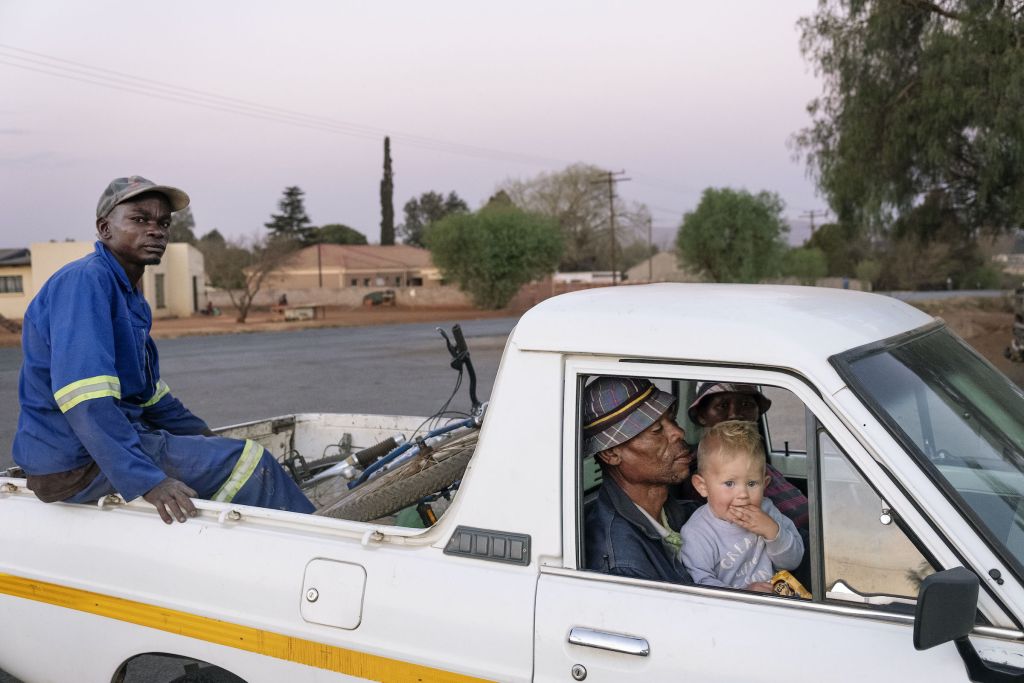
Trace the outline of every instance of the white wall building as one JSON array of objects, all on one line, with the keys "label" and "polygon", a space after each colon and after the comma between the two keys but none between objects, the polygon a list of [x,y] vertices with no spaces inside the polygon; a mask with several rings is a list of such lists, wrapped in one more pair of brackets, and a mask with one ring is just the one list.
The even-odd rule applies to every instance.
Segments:
[{"label": "white wall building", "polygon": [[[36,242],[29,246],[27,262],[23,255],[25,250],[0,250],[0,315],[18,320],[23,317],[30,301],[50,277],[63,266],[92,252],[94,247],[92,242]],[[152,310],[154,318],[189,316],[206,306],[204,259],[201,251],[186,243],[171,243],[168,247],[160,264],[147,267],[141,284],[143,293]],[[1,258],[6,252],[8,259]]]}]

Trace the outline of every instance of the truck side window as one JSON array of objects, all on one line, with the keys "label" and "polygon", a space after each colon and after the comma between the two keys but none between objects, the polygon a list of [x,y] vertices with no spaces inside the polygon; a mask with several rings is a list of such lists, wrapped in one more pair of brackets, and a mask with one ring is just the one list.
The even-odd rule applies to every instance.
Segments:
[{"label": "truck side window", "polygon": [[822,432],[818,440],[822,488],[821,499],[825,589],[826,599],[878,605],[914,604],[921,581],[935,570],[896,523],[894,511],[886,513],[883,501],[852,466],[828,434]]},{"label": "truck side window", "polygon": [[762,415],[763,428],[766,439],[765,445],[771,464],[802,490],[806,493],[806,436],[805,407],[802,401],[789,390],[764,384],[761,388],[762,392],[772,403],[770,410]]},{"label": "truck side window", "polygon": [[761,388],[764,395],[772,401],[772,407],[764,416],[768,433],[768,451],[774,455],[781,455],[787,452],[802,454],[806,452],[806,432],[804,428],[805,407],[802,401],[789,390],[764,384]]}]

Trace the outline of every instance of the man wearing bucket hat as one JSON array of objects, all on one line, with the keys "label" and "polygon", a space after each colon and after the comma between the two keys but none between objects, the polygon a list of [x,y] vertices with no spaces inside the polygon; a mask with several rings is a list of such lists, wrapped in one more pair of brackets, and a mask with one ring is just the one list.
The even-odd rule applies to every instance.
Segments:
[{"label": "man wearing bucket hat", "polygon": [[23,362],[19,385],[20,416],[13,446],[14,461],[26,471],[29,486],[41,500],[86,503],[116,492],[128,500],[141,496],[156,507],[164,522],[183,521],[197,513],[192,497],[310,513],[314,508],[271,455],[255,442],[218,437],[175,398],[160,375],[157,348],[149,335],[152,314],[138,286],[146,266],[159,264],[167,245],[172,212],[188,207],[189,195],[178,189],[133,176],[113,180],[101,196],[96,211],[97,242],[93,253],[62,268],[49,279],[30,304],[23,322]]},{"label": "man wearing bucket hat", "polygon": [[[756,386],[748,384],[715,382],[704,382],[698,388],[696,396],[687,411],[692,422],[701,426],[706,430],[725,420],[738,420],[756,423],[771,406],[771,401],[759,391]],[[771,479],[764,493],[781,513],[792,520],[804,538],[806,545],[809,520],[807,499],[801,491],[786,480],[783,474],[770,464],[766,464],[766,473]]]},{"label": "man wearing bucket hat", "polygon": [[647,378],[597,377],[585,387],[583,402],[583,456],[595,455],[604,476],[596,503],[588,512],[586,520],[586,565],[590,570],[642,579],[692,584],[692,579],[678,558],[680,543],[678,531],[696,508],[696,503],[675,500],[669,496],[670,488],[687,479],[693,457],[685,441],[685,432],[676,424],[673,409],[677,401],[672,395],[659,390]]}]

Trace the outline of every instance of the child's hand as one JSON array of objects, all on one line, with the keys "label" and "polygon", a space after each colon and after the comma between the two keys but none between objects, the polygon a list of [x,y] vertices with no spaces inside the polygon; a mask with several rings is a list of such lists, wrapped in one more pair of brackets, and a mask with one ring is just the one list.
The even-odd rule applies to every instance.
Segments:
[{"label": "child's hand", "polygon": [[747,530],[752,532],[768,540],[775,540],[778,536],[780,530],[778,524],[766,513],[757,506],[749,505],[732,505],[727,509],[728,520]]},{"label": "child's hand", "polygon": [[752,591],[766,593],[774,593],[773,588],[771,582],[753,582],[747,586],[747,590]]}]

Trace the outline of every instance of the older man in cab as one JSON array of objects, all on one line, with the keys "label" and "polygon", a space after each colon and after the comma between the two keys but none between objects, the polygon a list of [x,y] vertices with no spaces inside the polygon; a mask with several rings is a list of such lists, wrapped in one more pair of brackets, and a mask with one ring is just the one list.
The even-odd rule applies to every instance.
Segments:
[{"label": "older man in cab", "polygon": [[648,379],[625,377],[598,377],[585,386],[583,412],[583,456],[594,455],[602,470],[603,482],[596,502],[586,516],[586,564],[588,569],[628,577],[677,583],[692,583],[692,579],[678,558],[680,544],[679,529],[697,507],[696,503],[677,500],[669,495],[670,490],[689,477],[693,456],[685,440],[685,432],[675,421],[676,398],[658,389]]}]

